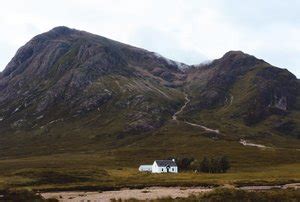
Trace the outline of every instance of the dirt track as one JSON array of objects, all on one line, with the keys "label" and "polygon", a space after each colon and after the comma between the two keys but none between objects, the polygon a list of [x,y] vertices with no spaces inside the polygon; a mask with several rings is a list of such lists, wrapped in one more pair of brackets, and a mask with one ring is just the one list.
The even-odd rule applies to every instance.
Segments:
[{"label": "dirt track", "polygon": [[[172,121],[173,120],[178,122],[178,118],[177,116],[184,111],[184,110],[189,103],[190,101],[190,99],[189,99],[187,94],[185,94],[185,102],[181,108],[176,112],[174,114],[172,117]],[[198,127],[206,131],[215,133],[220,134],[220,131],[216,129],[212,129],[202,125],[198,124],[185,121],[183,122],[194,127]]]}]

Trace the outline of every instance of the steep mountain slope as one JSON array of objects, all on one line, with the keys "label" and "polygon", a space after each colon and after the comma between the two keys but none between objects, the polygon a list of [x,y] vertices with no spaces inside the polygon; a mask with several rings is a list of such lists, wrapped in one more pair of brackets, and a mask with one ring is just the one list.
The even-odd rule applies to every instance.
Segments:
[{"label": "steep mountain slope", "polygon": [[36,36],[18,51],[16,55],[1,74],[0,81],[0,115],[1,119],[0,126],[2,133],[8,130],[12,131],[21,130],[32,130],[40,133],[48,130],[47,126],[63,121],[70,121],[91,115],[94,125],[106,123],[105,127],[111,125],[112,129],[118,132],[149,131],[158,127],[176,110],[176,106],[180,104],[181,94],[169,86],[181,85],[184,75],[182,70],[178,68],[178,63],[164,59],[156,54],[145,50],[133,47],[98,36],[64,27],[58,27],[46,33]]},{"label": "steep mountain slope", "polygon": [[292,74],[289,71],[272,66],[264,61],[239,51],[232,51],[227,53],[221,58],[207,65],[190,68],[187,73],[188,75],[186,89],[190,94],[192,100],[186,112],[186,118],[198,118],[205,122],[215,122],[213,127],[223,127],[223,131],[235,135],[263,135],[275,133],[276,134],[286,134],[295,136],[299,136],[300,132],[299,127],[300,123],[299,108],[300,89],[299,80]]},{"label": "steep mountain slope", "polygon": [[[110,149],[126,148],[136,144],[140,146],[157,148],[158,153],[168,144],[171,150],[178,146],[178,136],[186,147],[194,148],[194,136],[215,137],[207,134],[220,131],[218,139],[239,141],[242,137],[253,138],[271,144],[280,144],[282,138],[292,142],[299,134],[300,117],[299,112],[299,80],[287,70],[280,69],[254,57],[238,51],[232,51],[209,64],[200,66],[190,66],[167,59],[155,53],[121,43],[99,36],[65,27],[58,27],[35,37],[22,47],[0,75],[0,152],[2,156],[19,155],[31,155],[61,153],[77,151],[82,152],[106,151]],[[184,105],[186,95],[189,102]],[[171,118],[177,115],[177,121]],[[182,134],[189,134],[183,139]],[[295,147],[297,141],[290,147]],[[181,151],[188,151],[185,147]],[[204,130],[209,128],[214,130]]]}]

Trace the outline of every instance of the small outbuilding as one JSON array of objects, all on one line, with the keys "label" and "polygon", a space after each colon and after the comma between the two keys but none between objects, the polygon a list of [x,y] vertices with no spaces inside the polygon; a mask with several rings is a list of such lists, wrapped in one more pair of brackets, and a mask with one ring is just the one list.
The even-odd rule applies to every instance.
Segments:
[{"label": "small outbuilding", "polygon": [[139,171],[144,172],[161,173],[178,173],[178,169],[177,165],[175,161],[175,159],[171,160],[155,160],[153,164],[154,165],[142,165],[139,167]]},{"label": "small outbuilding", "polygon": [[152,172],[152,165],[142,165],[139,167],[139,171],[142,172]]}]

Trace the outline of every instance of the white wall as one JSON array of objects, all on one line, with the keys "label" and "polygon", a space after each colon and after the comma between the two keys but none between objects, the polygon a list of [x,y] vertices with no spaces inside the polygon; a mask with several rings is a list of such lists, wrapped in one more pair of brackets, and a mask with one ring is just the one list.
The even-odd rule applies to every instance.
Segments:
[{"label": "white wall", "polygon": [[[155,161],[154,164],[152,166],[152,173],[165,173],[167,172],[167,168],[165,167],[159,167],[156,163]],[[172,166],[174,167],[170,167],[169,172],[172,173],[178,173],[178,167]]]},{"label": "white wall", "polygon": [[139,171],[142,172],[152,172],[152,165],[142,165],[139,167]]}]

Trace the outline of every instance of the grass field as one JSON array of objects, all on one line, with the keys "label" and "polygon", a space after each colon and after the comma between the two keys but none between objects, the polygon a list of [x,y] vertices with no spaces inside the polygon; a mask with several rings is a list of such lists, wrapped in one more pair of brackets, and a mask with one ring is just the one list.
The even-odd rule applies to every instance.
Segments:
[{"label": "grass field", "polygon": [[[190,127],[182,123],[171,122],[153,134],[143,134],[121,139],[108,138],[96,139],[93,133],[87,133],[84,137],[76,134],[72,139],[61,137],[58,142],[56,137],[47,137],[41,142],[35,142],[31,145],[22,146],[22,144],[12,148],[7,152],[0,150],[3,155],[0,159],[0,188],[25,188],[37,190],[101,190],[116,189],[123,187],[168,186],[190,186],[201,185],[210,186],[228,184],[236,185],[257,184],[280,184],[296,182],[300,182],[300,151],[295,149],[299,144],[299,140],[291,138],[289,139],[274,135],[267,144],[273,148],[262,149],[242,146],[236,139],[212,139],[209,134],[197,128]],[[229,157],[232,166],[227,174],[210,174],[187,172],[182,172],[178,174],[151,174],[137,172],[140,164],[152,164],[154,159],[163,159],[173,157],[192,157],[200,161],[204,156],[214,157],[213,156],[225,155]],[[281,141],[280,147],[273,146],[272,141]],[[24,154],[19,156],[23,148]]]},{"label": "grass field", "polygon": [[249,168],[240,168],[234,165],[230,172],[223,174],[209,174],[188,172],[184,172],[177,174],[160,174],[140,173],[137,169],[138,164],[134,167],[125,167],[122,165],[116,165],[117,160],[113,162],[116,164],[110,164],[114,159],[99,153],[100,154],[68,154],[48,156],[43,156],[0,161],[1,168],[0,173],[0,188],[26,188],[38,190],[78,190],[82,189],[89,190],[102,190],[117,189],[123,187],[129,187],[136,188],[148,186],[214,186],[228,184],[240,186],[253,184],[283,184],[287,183],[300,182],[300,163],[289,164],[285,165],[273,165],[258,167],[249,165]]},{"label": "grass field", "polygon": [[117,189],[123,187],[127,187],[136,188],[148,186],[214,186],[227,184],[239,186],[246,185],[271,184],[283,184],[287,183],[300,182],[300,164],[290,164],[290,165],[271,167],[266,167],[264,171],[252,171],[231,172],[224,174],[210,174],[186,172],[175,174],[161,174],[139,173],[136,168],[123,168],[121,169],[89,167],[81,168],[40,168],[22,169],[12,172],[8,172],[0,177],[0,184],[1,188],[13,187],[14,188],[25,188],[43,190],[79,190],[83,189],[90,190],[100,190]]}]

